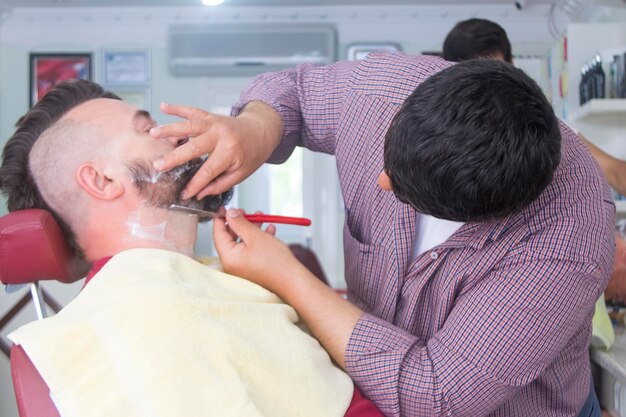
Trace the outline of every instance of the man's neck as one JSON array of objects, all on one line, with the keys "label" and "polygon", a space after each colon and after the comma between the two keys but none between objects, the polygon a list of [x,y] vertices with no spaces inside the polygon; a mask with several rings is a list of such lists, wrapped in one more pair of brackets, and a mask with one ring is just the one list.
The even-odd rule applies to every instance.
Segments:
[{"label": "man's neck", "polygon": [[130,214],[126,223],[127,235],[121,240],[138,247],[154,247],[176,251],[187,255],[192,256],[197,234],[197,230],[198,220],[197,216],[167,210],[158,208],[144,207]]},{"label": "man's neck", "polygon": [[117,225],[104,223],[86,238],[86,244],[82,246],[90,249],[86,251],[87,258],[95,260],[108,256],[112,256],[125,250],[140,248],[156,248],[174,251],[193,257],[197,231],[198,220],[196,216],[164,209],[147,208],[143,207],[127,215],[125,220],[119,220]]}]

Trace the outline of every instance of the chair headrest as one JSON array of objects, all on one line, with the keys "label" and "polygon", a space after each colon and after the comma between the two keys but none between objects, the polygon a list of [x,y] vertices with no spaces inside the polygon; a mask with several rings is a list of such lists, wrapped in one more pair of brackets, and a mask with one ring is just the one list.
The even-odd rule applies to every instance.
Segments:
[{"label": "chair headrest", "polygon": [[22,284],[45,280],[56,280],[67,283],[76,281],[82,277],[77,267],[77,262],[58,224],[48,211],[37,209],[15,211],[0,217],[0,281],[5,284]]}]

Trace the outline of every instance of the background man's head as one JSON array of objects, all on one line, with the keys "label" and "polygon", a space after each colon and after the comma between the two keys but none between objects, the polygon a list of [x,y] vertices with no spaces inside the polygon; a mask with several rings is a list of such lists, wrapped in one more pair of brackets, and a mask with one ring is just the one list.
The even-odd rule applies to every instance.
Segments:
[{"label": "background man's head", "polygon": [[457,23],[447,36],[444,42],[443,51],[443,58],[449,61],[458,62],[478,58],[490,58],[502,60],[512,64],[512,55],[510,42],[504,29],[496,23],[489,20],[474,18]]},{"label": "background man's head", "polygon": [[470,60],[450,67],[424,81],[407,99],[391,124],[386,137],[384,155],[385,171],[391,180],[392,188],[398,199],[412,206],[419,212],[443,219],[468,222],[500,218],[521,211],[540,195],[552,179],[553,173],[560,161],[560,135],[559,124],[548,101],[536,83],[522,71],[509,64],[494,60]]},{"label": "background man's head", "polygon": [[[110,214],[98,219],[101,224],[114,221],[114,213],[125,215],[141,206],[165,208],[172,203],[181,203],[179,196],[187,181],[200,164],[189,164],[162,174],[152,170],[152,161],[173,149],[175,145],[170,141],[153,139],[147,132],[156,124],[147,112],[123,102],[94,83],[86,81],[71,81],[61,84],[51,91],[18,122],[18,129],[5,147],[0,175],[0,184],[9,201],[9,209],[44,208],[53,212],[65,230],[69,241],[80,254],[83,248],[80,240],[82,230],[95,226],[89,220],[94,211],[103,210]],[[215,210],[230,197],[230,192],[223,195],[205,199],[201,202],[187,201],[201,208]]]}]

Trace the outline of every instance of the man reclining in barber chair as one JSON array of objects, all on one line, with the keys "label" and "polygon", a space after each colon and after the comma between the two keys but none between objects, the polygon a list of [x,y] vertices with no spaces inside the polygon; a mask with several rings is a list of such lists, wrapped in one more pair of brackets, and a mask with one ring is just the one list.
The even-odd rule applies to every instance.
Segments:
[{"label": "man reclining in barber chair", "polygon": [[155,124],[150,115],[123,102],[89,81],[70,81],[57,86],[18,122],[18,130],[5,146],[0,181],[11,211],[32,208],[46,209],[54,213],[75,252],[94,264],[81,293],[54,317],[26,325],[11,334],[15,353],[24,350],[47,385],[57,410],[64,416],[209,416],[332,416],[381,414],[355,391],[349,377],[334,365],[319,343],[297,326],[298,315],[275,295],[250,282],[210,269],[192,258],[197,229],[198,217],[168,210],[170,203],[187,204],[214,211],[229,199],[230,192],[198,201],[180,201],[179,194],[200,165],[192,163],[164,174],[152,171],[152,161],[175,147],[169,140],[155,140],[147,133]]}]

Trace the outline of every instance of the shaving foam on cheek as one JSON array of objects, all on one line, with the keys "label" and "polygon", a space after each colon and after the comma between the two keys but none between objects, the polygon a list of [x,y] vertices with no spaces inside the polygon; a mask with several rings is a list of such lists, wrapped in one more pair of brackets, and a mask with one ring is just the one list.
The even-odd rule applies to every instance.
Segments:
[{"label": "shaving foam on cheek", "polygon": [[[198,168],[205,163],[208,158],[208,153],[202,156],[177,166],[173,168],[166,172],[174,179],[178,179],[189,171],[192,170],[197,171]],[[147,179],[152,183],[156,183],[162,176],[163,172],[159,171],[154,173],[151,177]]]},{"label": "shaving foam on cheek", "polygon": [[[150,175],[135,175],[134,180],[136,182],[142,182],[151,184],[155,184],[161,179],[165,172],[154,172]],[[174,168],[169,171],[167,171],[168,175],[168,182],[172,182],[181,177],[181,176],[188,168],[187,163],[182,165]]]},{"label": "shaving foam on cheek", "polygon": [[135,182],[143,182],[147,183],[154,184],[158,181],[162,174],[162,172],[156,172],[149,176],[136,176],[134,179]]},{"label": "shaving foam on cheek", "polygon": [[160,181],[164,181],[166,183],[172,183],[177,181],[187,172],[201,165],[208,158],[204,157],[205,158],[199,158],[195,160],[181,164],[167,171],[157,171],[149,169],[141,170],[133,170],[131,174],[134,183],[156,184]]}]

